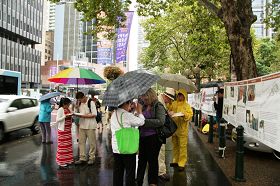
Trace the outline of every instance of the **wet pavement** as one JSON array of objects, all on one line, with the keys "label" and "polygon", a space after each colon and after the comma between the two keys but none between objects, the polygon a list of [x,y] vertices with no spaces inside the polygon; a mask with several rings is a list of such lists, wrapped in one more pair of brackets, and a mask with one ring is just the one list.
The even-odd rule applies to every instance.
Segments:
[{"label": "wet pavement", "polygon": [[[112,186],[113,163],[113,159],[110,140],[111,137],[105,124],[103,128],[96,130],[97,140],[97,159],[95,164],[91,166],[86,165],[74,166],[67,170],[57,170],[57,166],[55,161],[56,145],[56,132],[53,128],[52,133],[54,144],[48,145],[41,145],[41,135],[32,136],[28,136],[24,138],[16,138],[0,145],[0,185],[5,186],[20,185],[18,186],[29,185],[63,185],[72,186],[81,185]],[[164,182],[160,181],[158,185],[173,186],[183,186],[188,185],[199,186],[203,185],[216,186],[225,186],[230,184],[225,176],[204,146],[194,130],[190,126],[189,130],[188,161],[185,172],[179,172],[168,166],[168,171],[171,177],[170,182]],[[77,157],[77,144],[75,136],[73,134],[73,140],[74,156]],[[172,151],[167,150],[167,164],[169,165],[172,155]]]}]

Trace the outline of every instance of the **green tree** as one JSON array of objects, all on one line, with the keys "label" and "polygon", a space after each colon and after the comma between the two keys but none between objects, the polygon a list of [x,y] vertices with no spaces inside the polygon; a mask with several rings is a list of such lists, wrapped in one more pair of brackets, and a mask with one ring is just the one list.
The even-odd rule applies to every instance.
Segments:
[{"label": "green tree", "polygon": [[257,40],[254,48],[255,50],[256,62],[258,71],[260,76],[265,75],[276,72],[280,70],[279,65],[280,55],[279,57],[280,49],[279,45],[280,46],[279,42],[277,42],[277,40],[267,38],[261,39]]},{"label": "green tree", "polygon": [[267,23],[272,29],[273,27],[275,31],[278,32],[280,27],[280,0],[272,0],[270,4],[269,2],[267,5],[267,11],[268,9],[267,15],[265,19],[265,23]]},{"label": "green tree", "polygon": [[195,2],[187,6],[181,6],[176,3],[160,17],[151,18],[143,24],[146,31],[146,39],[150,42],[150,46],[144,50],[141,60],[145,65],[147,67],[151,68],[157,66],[162,68],[169,66],[172,72],[184,71],[184,69],[189,69],[196,66],[203,66],[202,76],[209,76],[210,73],[214,79],[215,78],[224,74],[229,74],[229,62],[229,46],[226,37],[225,31],[220,21],[209,13],[206,9],[200,6]]},{"label": "green tree", "polygon": [[[252,48],[252,39],[250,32],[251,25],[256,21],[256,17],[253,13],[252,8],[252,0],[194,0],[205,7],[222,21],[226,30],[227,35],[231,49],[232,59],[235,69],[237,80],[252,78],[257,76],[256,65]],[[115,28],[120,27],[121,23],[120,18],[124,20],[124,15],[123,11],[127,11],[127,6],[132,2],[129,0],[76,0],[76,7],[79,11],[83,12],[85,16],[85,20],[90,20],[94,19],[96,20],[94,32],[98,32],[104,30],[115,32]],[[139,13],[154,16],[154,17],[159,16],[169,9],[171,4],[178,2],[182,6],[186,6],[193,2],[193,0],[136,0],[139,4]],[[57,2],[58,0],[51,0]]]}]

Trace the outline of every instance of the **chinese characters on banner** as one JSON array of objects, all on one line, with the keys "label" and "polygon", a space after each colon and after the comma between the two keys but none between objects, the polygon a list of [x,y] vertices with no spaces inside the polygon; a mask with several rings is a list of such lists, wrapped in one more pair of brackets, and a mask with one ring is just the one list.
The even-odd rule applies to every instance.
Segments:
[{"label": "chinese characters on banner", "polygon": [[108,64],[112,64],[112,49],[110,48],[97,48],[97,63],[100,64],[104,65]]},{"label": "chinese characters on banner", "polygon": [[132,11],[130,11],[125,13],[126,17],[125,28],[118,28],[117,34],[116,49],[116,63],[122,62],[127,60],[126,59],[127,47],[129,38],[130,30],[132,22],[133,14],[135,13]]},{"label": "chinese characters on banner", "polygon": [[216,87],[212,87],[210,88],[202,88],[201,91],[201,109],[202,113],[213,116],[216,116],[216,111],[214,107],[214,103],[213,98],[216,93],[216,91],[219,89]]},{"label": "chinese characters on banner", "polygon": [[209,88],[202,88],[200,92],[201,93],[197,93],[189,94],[188,97],[188,103],[196,110],[201,110],[202,113],[213,116],[216,116],[216,111],[214,107],[214,105],[213,98],[217,90],[218,90],[217,87],[213,87]]},{"label": "chinese characters on banner", "polygon": [[224,103],[223,110],[223,118],[235,126],[242,125],[246,133],[259,141],[272,148],[280,152],[280,127],[279,123],[280,119],[280,106],[279,102],[280,98],[280,73],[277,73],[253,79],[236,82],[225,83]]}]

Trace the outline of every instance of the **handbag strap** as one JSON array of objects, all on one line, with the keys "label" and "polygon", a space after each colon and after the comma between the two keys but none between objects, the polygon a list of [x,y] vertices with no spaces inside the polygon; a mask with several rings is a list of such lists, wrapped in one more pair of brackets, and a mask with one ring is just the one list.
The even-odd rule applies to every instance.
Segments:
[{"label": "handbag strap", "polygon": [[116,113],[116,117],[119,124],[122,129],[123,127],[123,117],[122,117],[124,113],[123,111],[121,114],[121,122],[119,122],[118,115],[117,114],[117,110]]}]

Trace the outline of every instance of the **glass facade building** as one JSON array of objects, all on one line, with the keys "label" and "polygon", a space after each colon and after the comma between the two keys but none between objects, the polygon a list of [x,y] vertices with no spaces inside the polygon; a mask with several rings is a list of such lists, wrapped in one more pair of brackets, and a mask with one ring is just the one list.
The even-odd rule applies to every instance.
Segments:
[{"label": "glass facade building", "polygon": [[40,74],[41,56],[41,52],[35,49],[35,44],[38,44],[42,42],[43,8],[43,4],[44,0],[0,0],[0,65],[0,69],[3,69],[21,72],[21,79],[24,87],[29,88],[33,88],[38,86],[40,82]]}]

